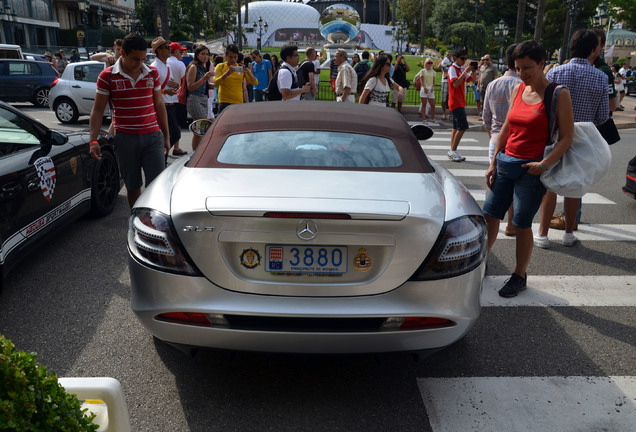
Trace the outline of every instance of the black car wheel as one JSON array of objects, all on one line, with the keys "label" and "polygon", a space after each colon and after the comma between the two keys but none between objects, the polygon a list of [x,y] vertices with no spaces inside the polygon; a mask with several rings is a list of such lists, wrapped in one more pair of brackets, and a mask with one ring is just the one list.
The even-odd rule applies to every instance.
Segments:
[{"label": "black car wheel", "polygon": [[119,169],[114,155],[109,151],[102,151],[102,160],[95,163],[92,177],[91,196],[91,210],[94,215],[101,216],[105,216],[111,213],[115,206],[120,187]]},{"label": "black car wheel", "polygon": [[33,97],[33,104],[39,107],[48,107],[49,105],[49,95],[50,89],[48,88],[44,88],[44,87],[36,90]]},{"label": "black car wheel", "polygon": [[63,99],[56,100],[54,106],[54,111],[57,118],[61,123],[65,124],[76,123],[78,119],[79,115],[78,110],[74,102],[66,98],[61,98]]}]

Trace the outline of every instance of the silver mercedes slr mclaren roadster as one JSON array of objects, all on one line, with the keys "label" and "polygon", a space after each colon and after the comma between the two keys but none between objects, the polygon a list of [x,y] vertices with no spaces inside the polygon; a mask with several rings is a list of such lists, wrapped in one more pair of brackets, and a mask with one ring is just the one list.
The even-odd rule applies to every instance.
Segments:
[{"label": "silver mercedes slr mclaren roadster", "polygon": [[206,134],[195,154],[172,163],[144,192],[132,210],[128,235],[133,309],[141,322],[156,338],[182,348],[205,347],[233,350],[304,353],[358,353],[430,350],[446,346],[463,337],[478,319],[487,245],[486,228],[481,209],[465,187],[445,169],[427,159],[418,140],[429,139],[433,132],[423,124],[411,127],[397,111],[378,107],[327,102],[273,102],[237,105],[227,108],[207,131],[205,121],[195,122],[193,131]]}]

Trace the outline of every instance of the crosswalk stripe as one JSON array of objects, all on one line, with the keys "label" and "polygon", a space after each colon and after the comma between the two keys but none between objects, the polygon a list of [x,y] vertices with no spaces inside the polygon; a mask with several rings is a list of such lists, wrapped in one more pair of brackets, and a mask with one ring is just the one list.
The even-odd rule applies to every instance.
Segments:
[{"label": "crosswalk stripe", "polygon": [[[471,162],[490,162],[490,160],[488,156],[476,156],[470,155],[467,159]],[[428,155],[427,153],[427,157],[432,160],[437,161],[449,160],[447,155]],[[458,153],[462,154],[462,150]]]},{"label": "crosswalk stripe", "polygon": [[[450,136],[446,137],[438,137],[434,136],[423,142],[450,142]],[[462,145],[464,143],[476,143],[480,142],[476,139],[470,138],[463,138],[461,141]],[[488,150],[488,147],[485,147],[486,150]]]},{"label": "crosswalk stripe", "polygon": [[483,377],[461,378],[417,378],[418,384],[433,432],[478,431],[590,431],[594,430],[633,431],[636,423],[636,377],[628,376],[590,377],[582,376],[550,376],[546,377]]},{"label": "crosswalk stripe", "polygon": [[580,276],[562,276],[558,275],[542,276],[529,275],[527,281],[527,289],[515,298],[504,298],[498,295],[499,290],[510,276],[486,276],[483,286],[481,301],[482,307],[539,306],[568,306],[572,307],[587,306],[636,306],[636,276],[596,276],[592,275]]},{"label": "crosswalk stripe", "polygon": [[[632,242],[636,241],[636,225],[632,224],[579,224],[575,234],[578,239],[582,241],[623,241]],[[550,241],[560,243],[562,239],[564,231],[552,229],[548,231],[548,237]],[[497,240],[514,240],[515,237],[505,236],[505,223],[501,223]],[[537,232],[539,228],[539,224],[535,222],[532,226],[532,231]]]},{"label": "crosswalk stripe", "polygon": [[[450,149],[449,145],[421,145],[421,147],[425,150],[448,150]],[[481,151],[488,150],[488,147],[476,146],[464,146],[463,148],[462,146],[462,151]]]},{"label": "crosswalk stripe", "polygon": [[456,177],[483,177],[485,182],[485,177],[486,169],[479,170],[477,169],[449,169],[448,171]]},{"label": "crosswalk stripe", "polygon": [[[594,193],[588,193],[583,196],[583,204],[617,204],[601,195]],[[476,201],[484,201],[486,196],[485,190],[471,190],[469,191]],[[563,197],[557,195],[557,202],[563,202]]]}]

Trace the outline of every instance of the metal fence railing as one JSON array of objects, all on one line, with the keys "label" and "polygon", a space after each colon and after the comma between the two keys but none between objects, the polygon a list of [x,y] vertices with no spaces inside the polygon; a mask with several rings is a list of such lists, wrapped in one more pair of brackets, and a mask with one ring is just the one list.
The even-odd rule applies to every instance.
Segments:
[{"label": "metal fence railing", "polygon": [[[332,101],[335,99],[333,91],[331,89],[331,85],[329,81],[320,81],[317,99],[319,100]],[[420,98],[419,93],[412,84],[407,91],[405,105],[419,105],[421,101]],[[470,88],[467,88],[466,97],[467,106],[475,106],[474,94]],[[441,85],[436,85],[435,90],[436,105],[441,105]]]}]

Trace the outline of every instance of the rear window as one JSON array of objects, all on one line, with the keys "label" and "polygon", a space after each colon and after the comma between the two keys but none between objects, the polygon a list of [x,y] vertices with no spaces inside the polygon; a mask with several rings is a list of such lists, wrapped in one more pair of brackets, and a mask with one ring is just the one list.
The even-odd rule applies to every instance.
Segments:
[{"label": "rear window", "polygon": [[367,135],[326,131],[268,131],[238,134],[229,136],[223,145],[217,157],[218,162],[226,164],[261,166],[295,166],[328,167],[385,168],[402,166],[402,160],[393,142],[389,138]]}]

